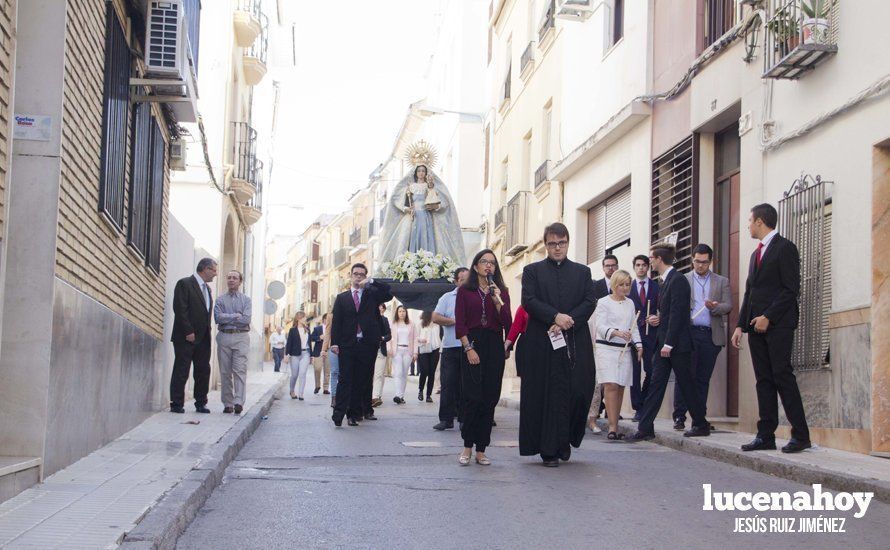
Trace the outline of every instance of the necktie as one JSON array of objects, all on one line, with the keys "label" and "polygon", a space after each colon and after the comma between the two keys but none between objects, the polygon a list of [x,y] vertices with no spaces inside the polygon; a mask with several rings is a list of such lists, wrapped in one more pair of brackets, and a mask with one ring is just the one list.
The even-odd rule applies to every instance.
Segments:
[{"label": "necktie", "polygon": [[763,242],[760,242],[756,250],[755,261],[756,269],[757,267],[758,271],[761,266],[762,254],[762,250],[764,246]]},{"label": "necktie", "polygon": [[[353,299],[357,313],[360,307],[360,302],[358,290],[354,289],[353,292]],[[357,330],[356,334],[359,335],[361,334],[361,328],[357,321]]]},{"label": "necktie", "polygon": [[210,298],[209,287],[208,287],[206,283],[202,284],[204,297],[205,301],[205,306],[208,311],[209,311],[210,307]]},{"label": "necktie", "polygon": [[639,284],[640,288],[639,293],[641,305],[646,303],[646,299],[645,282],[640,281]]}]

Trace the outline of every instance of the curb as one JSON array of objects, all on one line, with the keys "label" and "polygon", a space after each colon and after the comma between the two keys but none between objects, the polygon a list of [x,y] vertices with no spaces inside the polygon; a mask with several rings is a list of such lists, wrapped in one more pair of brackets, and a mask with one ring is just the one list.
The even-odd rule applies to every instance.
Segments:
[{"label": "curb", "polygon": [[[656,432],[654,443],[683,452],[707,458],[773,476],[808,485],[819,484],[837,491],[854,492],[874,492],[874,498],[886,503],[890,503],[890,483],[877,479],[860,476],[837,470],[829,470],[813,465],[787,461],[778,456],[760,453],[751,453],[707,445],[699,438],[685,438],[680,432],[672,433]],[[635,426],[619,425],[619,432],[629,436],[636,431]],[[604,432],[608,430],[608,420],[598,419],[597,424]]]},{"label": "curb", "polygon": [[207,455],[175,486],[166,493],[140,520],[132,530],[125,534],[118,548],[125,550],[159,550],[174,549],[179,537],[186,529],[215,488],[221,483],[226,469],[261,423],[286,382],[284,378],[268,389],[259,400],[212,448]]}]

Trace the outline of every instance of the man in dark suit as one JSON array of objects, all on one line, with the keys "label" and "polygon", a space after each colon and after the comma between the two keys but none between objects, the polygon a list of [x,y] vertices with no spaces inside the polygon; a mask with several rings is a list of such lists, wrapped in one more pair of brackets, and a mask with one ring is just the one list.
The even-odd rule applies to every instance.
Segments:
[{"label": "man in dark suit", "polygon": [[316,394],[323,388],[325,394],[329,394],[330,374],[330,367],[327,362],[326,357],[322,356],[322,351],[324,332],[324,328],[327,314],[323,314],[321,322],[315,326],[309,336],[310,342],[310,354],[314,372],[315,384],[314,394]]},{"label": "man in dark suit", "polygon": [[336,402],[332,419],[336,426],[341,426],[343,417],[347,415],[349,426],[356,426],[361,419],[376,420],[371,403],[371,388],[375,359],[382,336],[382,326],[380,322],[379,305],[393,299],[389,285],[368,278],[366,265],[358,263],[351,267],[351,288],[337,296],[334,303],[331,330],[331,351],[339,357],[339,376]]},{"label": "man in dark suit", "polygon": [[[657,282],[649,277],[650,263],[649,257],[645,255],[637,255],[633,261],[635,276],[629,295],[635,306],[635,310],[639,312],[638,327],[643,347],[643,361],[639,361],[635,354],[630,354],[633,364],[633,383],[631,387],[631,404],[636,413],[633,418],[633,422],[639,422],[642,408],[651,381],[653,356],[655,349],[658,320],[656,313],[658,308],[659,286]],[[645,372],[645,380],[641,379]]]},{"label": "man in dark suit", "polygon": [[777,396],[781,398],[787,419],[791,425],[791,439],[781,452],[794,453],[812,447],[802,401],[791,363],[794,334],[798,324],[798,297],[800,289],[800,257],[796,245],[776,232],[778,213],[770,204],[761,204],[752,208],[749,220],[749,229],[751,237],[760,241],[750,260],[749,271],[737,327],[732,336],[732,345],[738,349],[742,333],[747,333],[756,382],[759,411],[758,431],[755,439],[741,447],[743,451],[775,450],[775,431],[778,425],[778,407]]},{"label": "man in dark suit", "polygon": [[619,267],[617,256],[610,254],[604,256],[602,263],[602,267],[605,278],[594,281],[594,295],[597,300],[611,294],[611,288],[610,283],[611,277]]},{"label": "man in dark suit", "polygon": [[209,285],[217,275],[217,262],[210,258],[203,258],[198,263],[195,274],[181,279],[175,285],[173,300],[174,324],[171,339],[173,343],[175,356],[170,387],[170,411],[176,413],[184,413],[184,392],[192,363],[194,363],[194,395],[196,411],[202,413],[211,412],[206,406],[209,387],[211,346],[211,313],[213,309],[213,300]]},{"label": "man in dark suit", "polygon": [[671,244],[657,244],[652,247],[650,253],[650,266],[662,275],[663,281],[659,303],[659,323],[656,338],[656,353],[653,363],[652,381],[645,399],[637,432],[630,437],[631,442],[654,439],[654,420],[662,403],[672,370],[678,385],[682,388],[692,419],[692,428],[683,434],[687,437],[710,436],[710,430],[695,383],[691,364],[692,342],[690,326],[690,312],[691,289],[687,278],[672,268],[677,250]]}]

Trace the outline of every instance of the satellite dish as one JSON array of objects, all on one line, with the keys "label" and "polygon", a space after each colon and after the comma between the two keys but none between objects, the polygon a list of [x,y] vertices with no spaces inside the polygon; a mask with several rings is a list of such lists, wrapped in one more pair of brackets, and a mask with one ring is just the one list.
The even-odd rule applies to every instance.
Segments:
[{"label": "satellite dish", "polygon": [[278,307],[277,303],[271,299],[267,299],[264,303],[264,313],[267,315],[273,315],[277,311]]},{"label": "satellite dish", "polygon": [[274,300],[280,299],[285,295],[286,289],[284,284],[280,281],[273,281],[268,284],[267,289],[267,295]]}]

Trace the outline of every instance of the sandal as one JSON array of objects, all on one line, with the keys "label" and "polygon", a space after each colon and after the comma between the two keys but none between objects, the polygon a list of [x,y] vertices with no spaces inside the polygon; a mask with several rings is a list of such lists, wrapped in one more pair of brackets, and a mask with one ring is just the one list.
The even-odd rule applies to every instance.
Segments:
[{"label": "sandal", "polygon": [[607,436],[607,439],[619,441],[624,439],[625,435],[621,433],[617,433],[613,431],[610,431]]},{"label": "sandal", "polygon": [[467,455],[464,455],[462,453],[459,457],[459,461],[460,465],[464,466],[469,465],[471,456]]},{"label": "sandal", "polygon": [[491,465],[491,460],[486,457],[483,456],[481,459],[478,455],[475,458],[476,463],[483,466],[487,466]]}]

